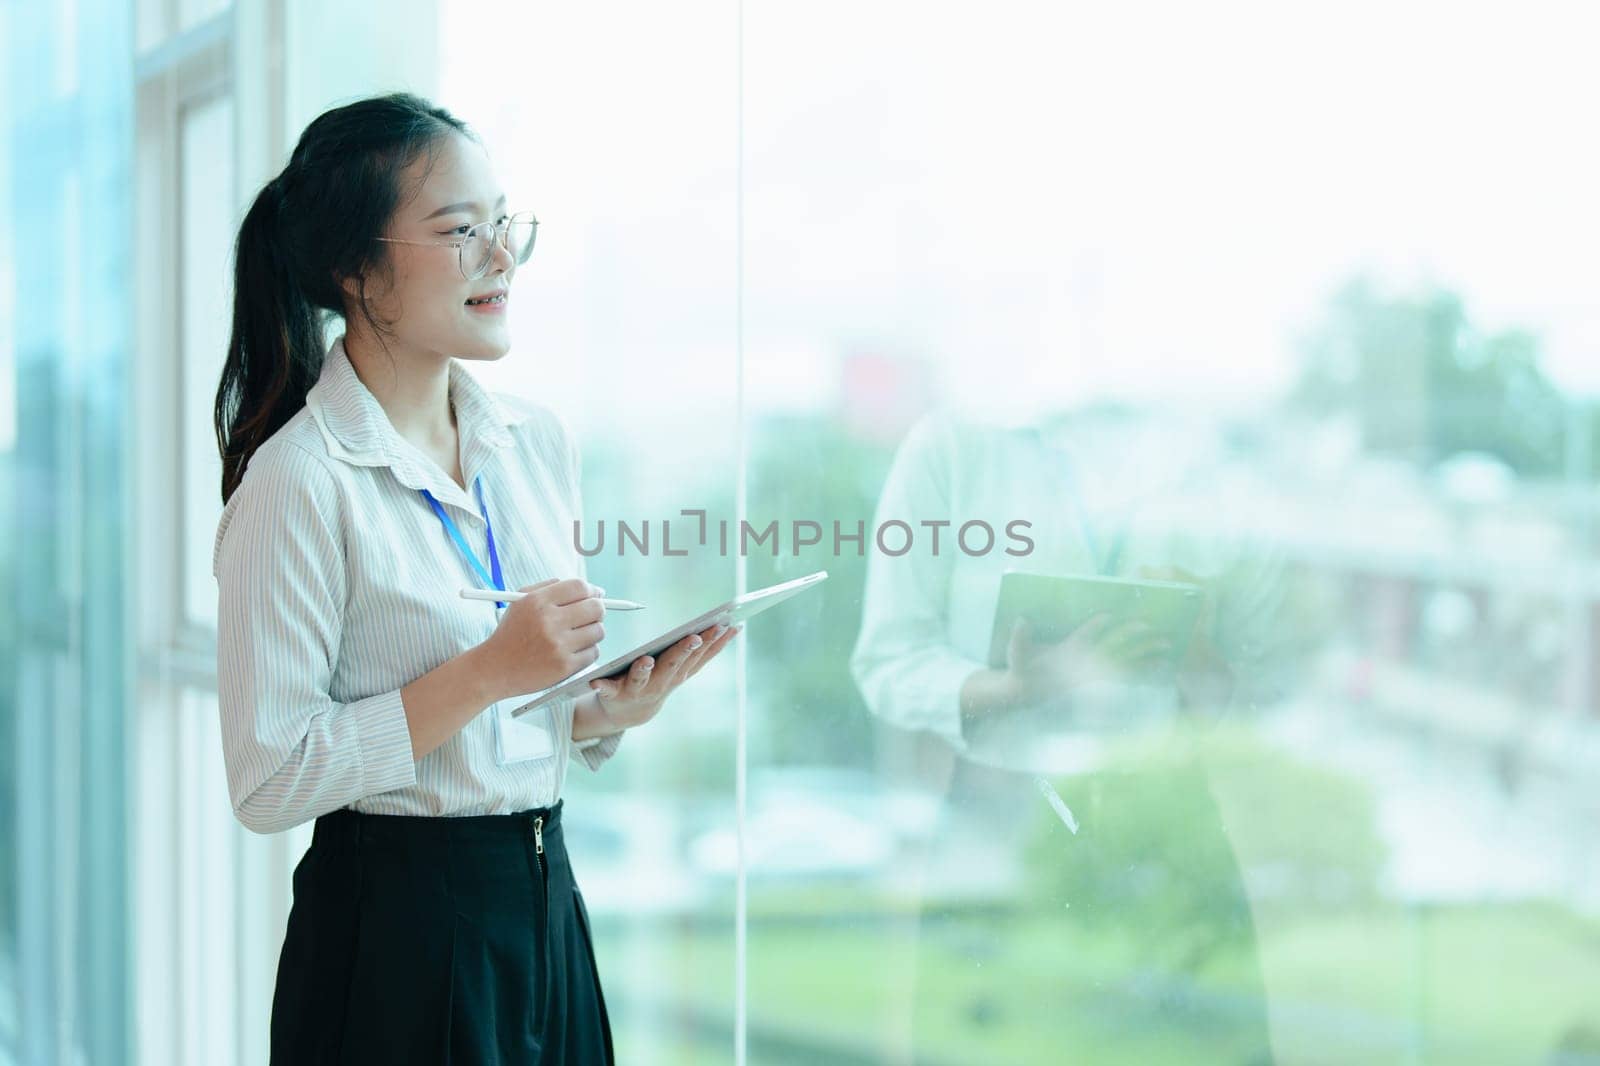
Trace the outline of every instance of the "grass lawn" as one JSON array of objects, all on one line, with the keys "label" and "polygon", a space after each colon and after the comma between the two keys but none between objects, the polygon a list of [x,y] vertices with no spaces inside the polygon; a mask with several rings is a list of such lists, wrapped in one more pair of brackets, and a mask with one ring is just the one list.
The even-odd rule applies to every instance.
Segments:
[{"label": "grass lawn", "polygon": [[[903,1062],[948,1064],[1093,1062],[1161,1065],[1244,1061],[1245,1052],[1228,1032],[1202,1028],[1134,994],[1161,983],[1185,1000],[1213,1003],[1212,1016],[1257,1008],[1247,959],[1218,957],[1190,977],[1149,973],[1123,942],[1074,934],[1069,951],[1060,922],[1017,914],[964,919],[926,930],[917,944],[906,916],[889,909],[838,917],[839,900],[752,899],[748,969],[752,1062]],[[1582,1019],[1600,1019],[1600,925],[1547,907],[1475,906],[1413,912],[1387,907],[1354,914],[1259,917],[1259,965],[1266,982],[1276,1060],[1285,1063],[1546,1063],[1563,1035]],[[620,1043],[637,1049],[621,1061],[655,1063],[720,1061],[733,1031],[733,942],[731,928],[600,928],[597,947]]]}]

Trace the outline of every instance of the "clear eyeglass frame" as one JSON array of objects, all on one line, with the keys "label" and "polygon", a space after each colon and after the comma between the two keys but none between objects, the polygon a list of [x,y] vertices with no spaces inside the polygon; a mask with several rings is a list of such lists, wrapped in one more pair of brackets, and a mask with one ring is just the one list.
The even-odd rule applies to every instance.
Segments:
[{"label": "clear eyeglass frame", "polygon": [[505,248],[517,264],[527,262],[536,241],[538,220],[532,211],[522,211],[499,220],[483,222],[473,226],[457,241],[421,241],[398,238],[378,237],[379,241],[434,247],[455,247],[458,251],[458,266],[464,279],[476,280],[486,273],[493,259],[493,250],[496,243]]}]

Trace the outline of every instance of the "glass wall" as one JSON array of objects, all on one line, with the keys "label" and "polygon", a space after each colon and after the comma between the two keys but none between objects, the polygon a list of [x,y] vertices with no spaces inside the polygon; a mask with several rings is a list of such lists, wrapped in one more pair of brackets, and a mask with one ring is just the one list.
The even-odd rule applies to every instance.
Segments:
[{"label": "glass wall", "polygon": [[[862,564],[818,546],[855,618],[752,626],[752,715],[775,739],[754,747],[750,825],[810,803],[816,860],[806,876],[751,864],[750,1033],[807,1041],[820,1058],[945,1062],[1543,1062],[1599,1055],[1592,775],[1597,718],[1589,672],[1592,566],[1588,502],[1597,306],[1588,277],[1597,218],[1582,187],[1600,165],[1573,109],[1595,82],[1561,22],[1410,13],[1164,15],[1160,30],[1130,12],[1017,5],[954,17],[878,7],[878,19],[825,8],[800,17],[745,13],[744,287],[749,410],[751,507],[780,518],[870,514],[882,537]],[[1005,582],[1007,568],[1055,576],[1171,579],[1199,587],[1198,603],[1123,605],[1098,582]],[[1162,655],[1138,631],[1066,634],[1099,605],[1177,644]],[[778,353],[805,352],[820,395],[797,416]],[[1014,603],[1039,640],[995,631]],[[1001,533],[1022,519],[1031,543]]]},{"label": "glass wall", "polygon": [[[751,622],[740,658],[712,670],[600,775],[571,785],[578,870],[602,924],[602,969],[634,1061],[858,1062],[1600,1062],[1593,772],[1597,737],[1590,484],[1600,304],[1592,295],[1596,151],[1580,131],[1595,85],[1578,16],[1405,9],[1162,11],[1014,4],[956,9],[884,3],[679,13],[506,11],[506,34],[543,45],[530,65],[481,63],[471,19],[445,8],[441,99],[478,126],[551,237],[525,272],[506,384],[545,397],[578,423],[586,450],[587,536],[605,519],[668,519],[687,556],[612,548],[590,562],[600,583],[688,611],[732,592],[827,569],[824,585]],[[650,910],[600,873],[629,865],[653,873]],[[719,520],[778,537],[719,550]]]},{"label": "glass wall", "polygon": [[130,1033],[125,995],[128,960],[125,735],[131,658],[126,621],[127,476],[124,460],[131,307],[123,270],[129,253],[131,146],[131,20],[123,5],[90,2],[66,11],[47,5],[6,5],[0,11],[5,137],[0,156],[0,480],[6,500],[0,579],[5,604],[0,656],[0,992],[0,1062],[125,1062]]},{"label": "glass wall", "polygon": [[358,94],[407,87],[434,97],[481,133],[512,202],[541,219],[537,253],[518,273],[511,356],[474,373],[558,409],[582,442],[588,577],[652,610],[606,620],[615,650],[739,592],[825,570],[825,582],[764,614],[595,775],[574,762],[565,793],[574,869],[590,913],[622,1063],[1405,1063],[1600,1063],[1600,639],[1593,479],[1600,459],[1599,149],[1590,133],[1593,21],[1575,8],[1038,5],[535,5],[188,0],[79,3],[0,6],[6,135],[0,168],[0,484],[10,504],[0,541],[6,603],[0,674],[0,1062],[261,1063],[290,881],[310,826],[265,839],[243,831],[223,806],[208,553],[217,511],[209,408],[226,329],[228,246],[243,206],[317,112]]}]

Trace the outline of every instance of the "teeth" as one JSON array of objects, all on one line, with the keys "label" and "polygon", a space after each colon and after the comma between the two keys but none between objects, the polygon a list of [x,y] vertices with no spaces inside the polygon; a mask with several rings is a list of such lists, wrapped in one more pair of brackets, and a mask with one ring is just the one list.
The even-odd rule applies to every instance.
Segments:
[{"label": "teeth", "polygon": [[498,294],[492,297],[486,298],[469,299],[466,304],[473,306],[485,303],[496,302],[494,303],[504,302],[504,294]]}]

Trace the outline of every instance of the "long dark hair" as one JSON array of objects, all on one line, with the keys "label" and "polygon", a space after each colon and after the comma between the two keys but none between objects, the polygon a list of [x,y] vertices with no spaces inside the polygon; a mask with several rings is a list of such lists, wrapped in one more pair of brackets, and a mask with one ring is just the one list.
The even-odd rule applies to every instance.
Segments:
[{"label": "long dark hair", "polygon": [[388,244],[378,241],[404,194],[400,172],[425,153],[430,167],[437,145],[453,132],[476,138],[464,122],[419,96],[397,93],[363,99],[325,112],[308,124],[283,171],[260,191],[243,219],[236,242],[232,331],[215,403],[214,424],[223,465],[221,491],[224,505],[237,487],[255,450],[304,406],[307,393],[320,376],[325,355],[324,328],[331,315],[350,316],[340,279],[360,279],[357,304],[376,333],[385,333],[367,305],[365,278],[389,270]]}]

